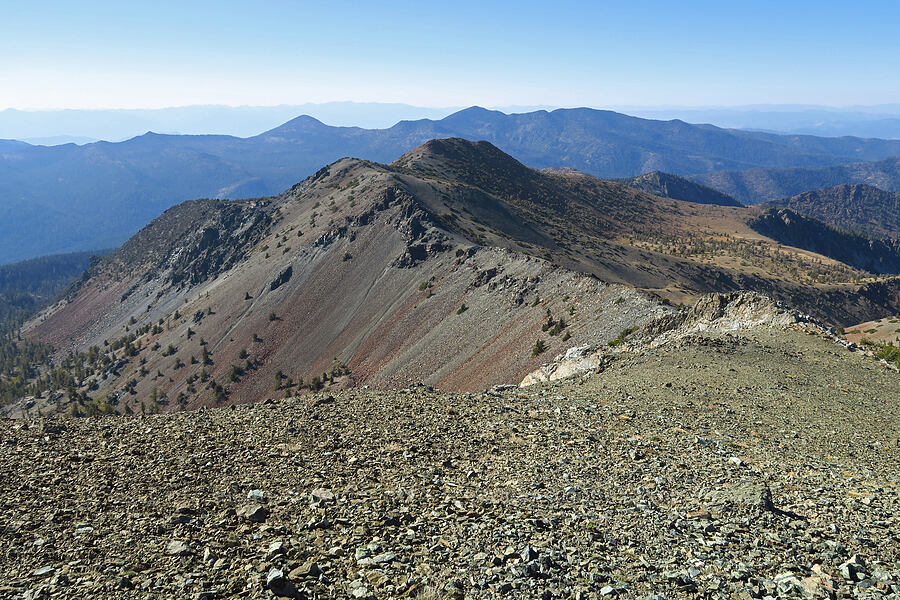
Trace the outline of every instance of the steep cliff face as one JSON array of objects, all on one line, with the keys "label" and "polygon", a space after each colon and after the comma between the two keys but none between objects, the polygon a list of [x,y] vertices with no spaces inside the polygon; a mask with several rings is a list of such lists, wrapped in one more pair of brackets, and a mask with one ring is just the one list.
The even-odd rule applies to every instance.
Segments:
[{"label": "steep cliff face", "polygon": [[763,204],[764,207],[786,208],[844,230],[856,232],[873,237],[900,237],[900,192],[882,190],[870,185],[860,184],[843,185],[806,192],[789,198],[776,200]]}]

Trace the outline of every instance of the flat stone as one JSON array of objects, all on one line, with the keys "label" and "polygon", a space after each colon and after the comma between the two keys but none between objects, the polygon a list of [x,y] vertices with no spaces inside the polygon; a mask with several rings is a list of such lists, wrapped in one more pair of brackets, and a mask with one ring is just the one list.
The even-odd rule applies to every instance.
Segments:
[{"label": "flat stone", "polygon": [[185,556],[190,555],[192,551],[189,544],[186,542],[178,540],[173,540],[168,543],[165,549],[165,554],[172,556]]},{"label": "flat stone", "polygon": [[323,504],[330,503],[335,501],[335,494],[331,490],[323,488],[318,488],[310,492],[310,502],[313,504]]},{"label": "flat stone", "polygon": [[256,504],[246,507],[240,511],[240,515],[251,522],[258,523],[266,522],[265,521],[271,512],[264,506]]},{"label": "flat stone", "polygon": [[52,566],[45,566],[37,569],[32,573],[36,577],[42,577],[50,575],[55,572],[55,568]]},{"label": "flat stone", "polygon": [[286,548],[284,542],[278,540],[272,542],[269,546],[266,553],[267,559],[271,559],[281,555],[286,552]]},{"label": "flat stone", "polygon": [[320,566],[315,562],[307,562],[291,571],[289,575],[290,579],[298,579],[310,577],[318,577],[322,572]]}]

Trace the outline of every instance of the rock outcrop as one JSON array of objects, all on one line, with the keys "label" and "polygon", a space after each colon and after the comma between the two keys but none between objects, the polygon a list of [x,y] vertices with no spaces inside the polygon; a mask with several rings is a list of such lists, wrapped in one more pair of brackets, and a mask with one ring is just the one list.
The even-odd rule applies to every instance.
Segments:
[{"label": "rock outcrop", "polygon": [[520,386],[524,387],[538,383],[567,378],[578,374],[602,369],[619,353],[657,347],[700,332],[725,332],[765,325],[785,327],[808,321],[808,317],[790,310],[781,304],[754,292],[737,292],[725,294],[710,294],[703,297],[692,307],[686,310],[669,312],[633,331],[624,331],[618,340],[611,343],[612,347],[594,347],[586,346],[572,347],[549,363],[530,373],[521,381]]}]

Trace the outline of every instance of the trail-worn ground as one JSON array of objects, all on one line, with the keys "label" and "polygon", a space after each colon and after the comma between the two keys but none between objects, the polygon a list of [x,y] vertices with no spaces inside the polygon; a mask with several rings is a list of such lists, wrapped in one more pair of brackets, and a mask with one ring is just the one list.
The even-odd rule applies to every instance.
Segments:
[{"label": "trail-worn ground", "polygon": [[0,440],[0,598],[263,598],[278,595],[317,598],[467,597],[476,598],[681,598],[847,597],[890,598],[900,597],[899,382],[897,374],[820,336],[762,327],[728,334],[701,334],[640,354],[622,354],[602,373],[561,383],[453,396],[419,386],[388,393],[360,390],[262,404],[152,416],[2,422]]}]

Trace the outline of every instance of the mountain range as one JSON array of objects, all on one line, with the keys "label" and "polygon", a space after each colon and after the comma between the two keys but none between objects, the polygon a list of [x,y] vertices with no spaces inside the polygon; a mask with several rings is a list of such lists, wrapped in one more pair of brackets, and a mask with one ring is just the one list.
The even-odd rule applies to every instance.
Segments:
[{"label": "mountain range", "polygon": [[[300,117],[250,139],[216,135],[195,136],[147,134],[124,142],[46,147],[0,140],[0,264],[43,254],[116,246],[167,208],[185,200],[206,197],[240,199],[275,194],[341,157],[350,156],[386,163],[430,139],[446,137],[487,140],[532,168],[567,167],[600,177],[631,177],[658,170],[685,175],[754,168],[823,167],[900,155],[900,141],[852,138],[823,138],[740,131],[674,121],[652,121],[611,112],[588,109],[565,109],[511,115],[473,107],[438,120],[403,121],[385,130],[328,126],[310,117]],[[743,194],[731,192],[727,186],[700,178],[702,182],[745,202]]]},{"label": "mountain range", "polygon": [[[386,129],[399,121],[425,118],[440,119],[465,107],[427,107],[396,103],[334,102],[268,106],[195,105],[150,109],[100,109],[26,110],[8,109],[0,111],[0,138],[15,139],[38,145],[56,145],[70,142],[80,144],[98,141],[121,141],[150,131],[179,134],[219,134],[246,137],[265,131],[301,114],[311,116],[330,125]],[[678,119],[691,123],[705,123],[724,128],[831,137],[850,136],[887,139],[900,138],[900,104],[837,108],[807,105],[763,105],[716,107],[594,106],[647,119],[662,120]],[[497,106],[492,108],[509,114],[555,109],[561,106]]]},{"label": "mountain range", "polygon": [[889,191],[900,191],[900,157],[895,156],[878,161],[852,163],[814,168],[756,168],[740,171],[724,171],[693,176],[692,180],[714,188],[735,198],[746,204],[753,204],[786,198],[814,190],[848,184],[863,184]]},{"label": "mountain range", "polygon": [[[660,196],[570,170],[539,171],[526,166],[489,143],[452,138],[432,140],[387,164],[348,158],[337,160],[277,196],[241,201],[195,200],[170,208],[113,253],[96,260],[60,301],[26,325],[28,339],[51,343],[70,378],[50,374],[33,385],[43,410],[83,410],[88,396],[117,412],[257,401],[267,396],[329,386],[397,387],[420,381],[446,389],[468,391],[517,382],[552,356],[573,347],[616,345],[634,328],[674,312],[673,304],[692,301],[709,291],[757,290],[835,325],[853,324],[900,310],[900,247],[886,243],[863,252],[847,252],[848,234],[786,209],[696,203]],[[51,392],[54,387],[69,387],[68,400]]]},{"label": "mountain range", "polygon": [[863,106],[839,108],[810,105],[762,105],[698,108],[666,108],[624,107],[617,110],[640,117],[665,120],[678,119],[693,123],[709,123],[726,128],[766,131],[774,133],[838,137],[851,136],[890,139],[900,138],[900,105],[889,104],[877,106]]}]

